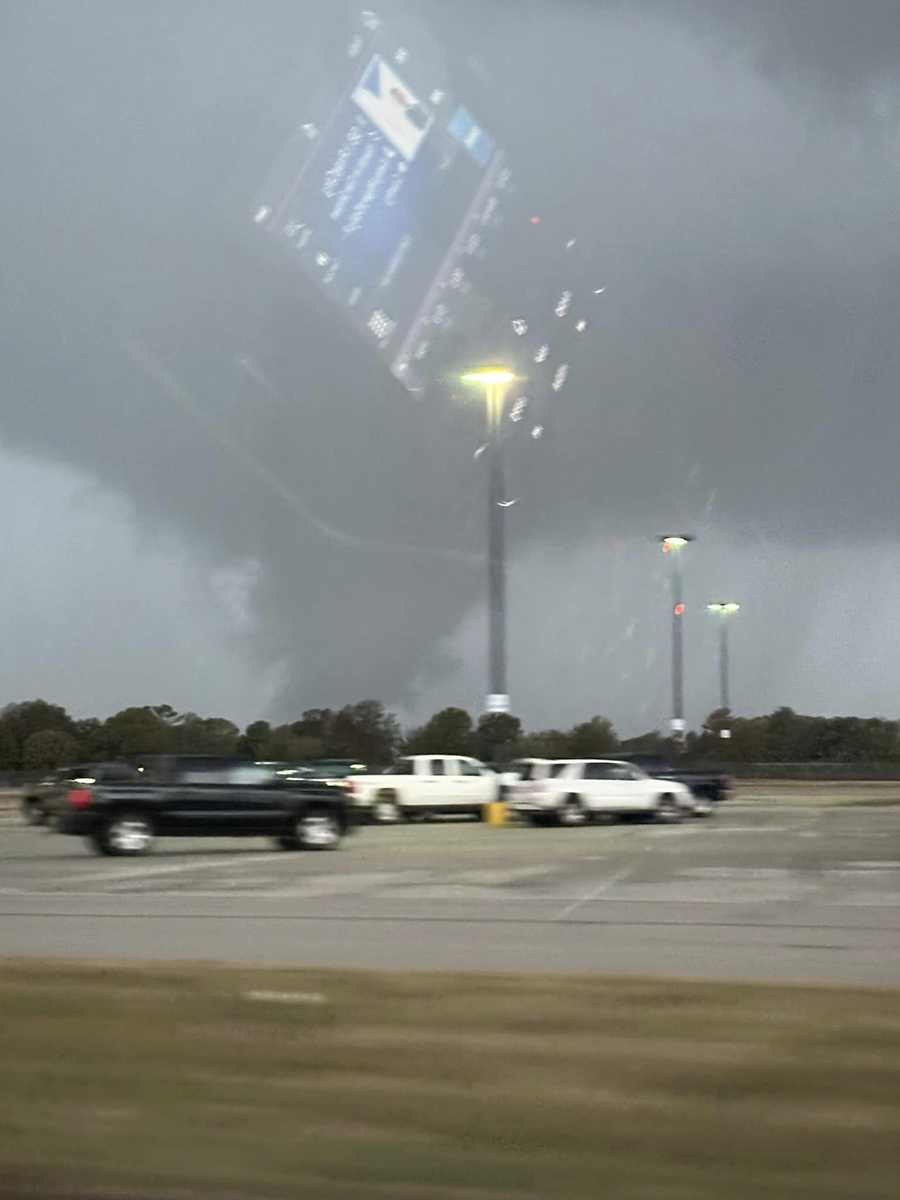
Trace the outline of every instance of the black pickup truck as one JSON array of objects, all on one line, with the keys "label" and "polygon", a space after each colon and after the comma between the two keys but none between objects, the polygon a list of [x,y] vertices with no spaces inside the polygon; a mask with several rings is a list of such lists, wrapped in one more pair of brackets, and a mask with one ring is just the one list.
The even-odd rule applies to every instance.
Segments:
[{"label": "black pickup truck", "polygon": [[618,759],[632,763],[654,778],[665,779],[680,783],[689,788],[693,795],[706,799],[714,803],[719,803],[727,799],[732,786],[731,778],[720,774],[695,772],[678,769],[664,759],[652,754],[634,752],[616,754]]},{"label": "black pickup truck", "polygon": [[302,780],[273,764],[259,764],[233,759],[191,756],[160,756],[140,759],[134,764],[134,778],[109,782],[84,776],[71,780],[55,825],[60,832],[84,837],[96,852],[107,855],[139,855],[148,853],[157,837],[271,837],[278,848],[285,850],[334,850],[352,829],[354,809],[348,793],[317,782]]}]

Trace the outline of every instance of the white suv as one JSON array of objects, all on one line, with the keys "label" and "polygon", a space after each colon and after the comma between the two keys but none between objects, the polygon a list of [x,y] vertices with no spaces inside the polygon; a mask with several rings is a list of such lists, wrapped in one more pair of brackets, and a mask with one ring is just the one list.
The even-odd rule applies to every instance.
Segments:
[{"label": "white suv", "polygon": [[579,826],[589,823],[594,816],[602,814],[615,815],[643,814],[671,824],[697,811],[697,802],[688,788],[676,782],[653,778],[632,764],[615,760],[574,760],[549,764],[545,777],[517,785],[510,803],[511,810],[524,816],[534,825],[557,824],[567,826]]}]

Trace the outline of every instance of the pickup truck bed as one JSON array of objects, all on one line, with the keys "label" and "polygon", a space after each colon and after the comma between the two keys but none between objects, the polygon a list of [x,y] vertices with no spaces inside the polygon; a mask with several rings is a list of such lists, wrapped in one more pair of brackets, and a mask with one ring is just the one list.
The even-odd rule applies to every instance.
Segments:
[{"label": "pickup truck bed", "polygon": [[716,773],[706,773],[680,769],[656,756],[642,753],[624,753],[619,755],[622,760],[631,762],[655,778],[674,781],[685,785],[696,797],[719,803],[727,799],[733,783],[727,776]]}]

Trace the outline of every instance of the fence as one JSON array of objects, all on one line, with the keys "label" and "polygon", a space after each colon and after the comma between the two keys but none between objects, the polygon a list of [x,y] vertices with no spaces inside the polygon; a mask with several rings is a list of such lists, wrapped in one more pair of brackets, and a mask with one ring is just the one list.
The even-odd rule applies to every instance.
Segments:
[{"label": "fence", "polygon": [[900,762],[870,763],[830,762],[781,763],[735,763],[713,764],[700,762],[691,764],[687,759],[684,764],[678,763],[687,771],[695,770],[699,773],[721,773],[737,780],[760,781],[837,782],[900,781]]}]

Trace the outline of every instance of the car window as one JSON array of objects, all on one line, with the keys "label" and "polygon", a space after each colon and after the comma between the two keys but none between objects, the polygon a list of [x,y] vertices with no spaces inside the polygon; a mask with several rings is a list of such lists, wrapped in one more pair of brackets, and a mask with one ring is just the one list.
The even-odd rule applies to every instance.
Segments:
[{"label": "car window", "polygon": [[245,764],[224,764],[218,765],[206,764],[183,767],[178,774],[178,783],[192,785],[219,786],[223,785],[256,786],[272,782],[276,775],[271,768],[251,763]]},{"label": "car window", "polygon": [[[550,777],[558,777],[568,770],[568,768],[573,767],[572,763],[565,761],[561,761],[550,764],[549,773]],[[573,769],[572,773],[577,774],[578,773],[577,769]]]},{"label": "car window", "polygon": [[412,759],[408,758],[404,758],[385,770],[384,775],[414,775],[414,763]]},{"label": "car window", "polygon": [[457,761],[459,774],[470,777],[480,777],[484,771],[481,765],[470,760],[462,759]]},{"label": "car window", "polygon": [[623,777],[621,773],[624,768],[615,767],[608,763],[596,762],[586,764],[584,772],[584,778],[590,780],[601,780],[620,779]]},{"label": "car window", "polygon": [[429,774],[436,776],[442,776],[448,773],[445,767],[445,761],[442,759],[434,759],[430,761],[429,770]]},{"label": "car window", "polygon": [[109,783],[131,782],[140,779],[140,774],[136,769],[127,764],[112,763],[97,767],[94,772],[98,782]]},{"label": "car window", "polygon": [[635,770],[630,766],[626,764],[618,764],[610,767],[610,773],[609,778],[620,781],[634,781],[639,777]]}]

